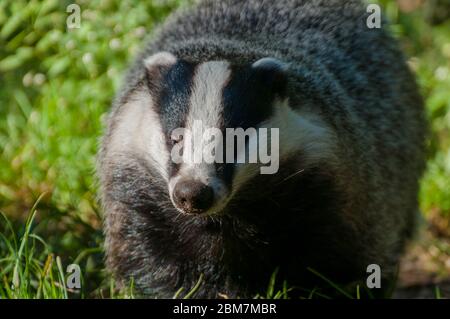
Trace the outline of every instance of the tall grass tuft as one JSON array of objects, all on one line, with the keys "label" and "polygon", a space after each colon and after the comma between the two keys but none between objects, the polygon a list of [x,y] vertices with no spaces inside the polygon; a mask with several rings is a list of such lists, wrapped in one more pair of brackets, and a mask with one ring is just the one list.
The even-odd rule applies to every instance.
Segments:
[{"label": "tall grass tuft", "polygon": [[17,299],[47,298],[56,299],[68,299],[68,292],[65,283],[65,277],[60,258],[53,255],[44,240],[33,232],[33,223],[38,212],[37,207],[40,201],[44,195],[41,195],[31,210],[23,229],[21,231],[15,230],[7,217],[1,211],[2,222],[0,225],[3,229],[0,233],[0,250],[2,258],[0,260],[0,276],[1,280],[0,289],[0,298]]}]

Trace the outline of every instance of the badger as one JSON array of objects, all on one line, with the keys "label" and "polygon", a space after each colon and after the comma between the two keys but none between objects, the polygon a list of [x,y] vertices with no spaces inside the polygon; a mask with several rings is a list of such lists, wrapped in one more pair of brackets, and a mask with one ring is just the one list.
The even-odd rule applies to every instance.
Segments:
[{"label": "badger", "polygon": [[[98,169],[104,218],[105,245],[107,266],[123,288],[132,283],[139,295],[146,297],[169,298],[191,292],[195,298],[250,298],[266,292],[270,280],[298,291],[326,291],[330,282],[345,288],[357,282],[366,282],[368,266],[374,264],[380,267],[381,287],[377,291],[386,292],[396,277],[399,259],[408,240],[414,233],[418,208],[418,182],[423,171],[426,128],[422,100],[415,81],[395,40],[389,35],[384,19],[380,29],[367,27],[370,15],[364,2],[355,0],[298,0],[258,1],[227,0],[223,1],[201,1],[172,15],[152,36],[130,69],[109,113],[98,157]],[[185,160],[188,139],[174,132],[180,129],[192,130],[196,120],[226,136],[226,129],[277,129],[279,134],[267,134],[276,169],[266,175],[260,171],[268,163],[239,161],[196,162]],[[254,136],[246,136],[239,150],[249,151]],[[177,146],[181,160],[173,161],[173,151]]]}]

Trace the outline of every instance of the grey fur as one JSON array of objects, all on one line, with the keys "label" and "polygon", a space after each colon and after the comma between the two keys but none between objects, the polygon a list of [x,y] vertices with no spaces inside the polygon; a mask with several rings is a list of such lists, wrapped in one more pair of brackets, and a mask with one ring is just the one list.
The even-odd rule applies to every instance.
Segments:
[{"label": "grey fur", "polygon": [[[359,1],[325,0],[235,1],[203,2],[189,9],[175,14],[161,27],[131,68],[111,112],[99,156],[99,171],[102,201],[105,212],[106,248],[109,268],[118,278],[125,281],[134,276],[137,287],[145,294],[169,298],[180,287],[190,289],[202,273],[205,280],[197,297],[217,297],[219,293],[247,297],[258,292],[254,285],[243,283],[228,273],[227,263],[221,263],[221,255],[226,253],[226,239],[215,233],[203,233],[204,222],[176,214],[167,195],[167,185],[142,158],[142,154],[115,155],[108,151],[110,137],[121,116],[121,107],[136,88],[142,85],[145,77],[144,58],[161,51],[171,52],[178,58],[196,62],[214,60],[225,60],[239,64],[251,64],[263,57],[273,57],[288,64],[288,92],[290,105],[317,115],[333,129],[337,137],[336,163],[324,164],[319,168],[332,177],[341,205],[336,214],[346,228],[341,233],[340,224],[327,225],[327,219],[308,227],[324,227],[323,233],[329,240],[331,246],[342,251],[315,251],[304,256],[314,256],[329,253],[340,267],[338,259],[344,255],[355,259],[355,267],[361,268],[356,279],[362,279],[363,266],[373,263],[381,265],[384,278],[392,278],[405,242],[414,231],[417,209],[418,182],[424,167],[424,138],[426,131],[422,101],[414,80],[395,42],[384,29],[368,29],[365,23],[367,16],[364,5]],[[236,229],[244,229],[241,243],[236,233],[237,246],[252,237],[252,225],[227,217],[214,223],[218,228],[233,224]],[[264,260],[253,261],[239,255],[238,260],[258,268]],[[264,287],[271,273],[255,278]],[[277,186],[272,192],[284,192]],[[296,254],[295,247],[290,247],[291,254]],[[340,238],[345,232],[350,237]],[[151,241],[147,235],[159,242]]]}]

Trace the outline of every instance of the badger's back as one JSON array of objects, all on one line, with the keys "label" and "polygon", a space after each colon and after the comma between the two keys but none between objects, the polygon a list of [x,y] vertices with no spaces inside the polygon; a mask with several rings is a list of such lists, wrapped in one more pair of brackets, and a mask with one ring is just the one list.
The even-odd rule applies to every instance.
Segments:
[{"label": "badger's back", "polygon": [[[284,183],[284,190],[257,177],[253,189],[243,191],[246,195],[236,211],[257,211],[257,222],[250,217],[242,221],[224,219],[208,226],[193,226],[190,221],[179,219],[147,221],[143,216],[130,217],[126,204],[111,204],[106,194],[113,185],[105,185],[103,193],[105,207],[116,212],[106,217],[110,265],[119,277],[135,276],[142,288],[167,297],[175,287],[193,285],[202,270],[209,279],[199,296],[213,297],[223,290],[234,296],[250,296],[254,287],[265,286],[260,281],[266,270],[273,266],[273,260],[264,260],[265,243],[254,241],[252,223],[268,222],[262,227],[265,231],[286,232],[286,238],[276,238],[285,246],[291,240],[294,246],[281,249],[277,258],[297,248],[302,254],[284,270],[287,277],[297,272],[296,265],[308,266],[308,257],[317,265],[335,267],[335,274],[354,271],[357,277],[366,272],[364,267],[372,263],[381,265],[384,277],[393,277],[398,257],[414,227],[417,210],[418,181],[423,169],[425,127],[422,101],[413,78],[396,44],[386,32],[384,23],[382,29],[368,29],[366,22],[369,15],[361,1],[326,0],[322,1],[243,1],[233,0],[201,3],[170,18],[159,30],[130,70],[124,87],[113,110],[107,135],[114,129],[115,117],[133,90],[145,77],[144,58],[161,51],[170,52],[178,58],[197,63],[215,60],[225,60],[238,64],[248,64],[264,57],[275,57],[289,65],[288,93],[290,107],[315,114],[331,128],[336,136],[334,162],[323,173],[320,167],[313,167],[302,176],[303,185]],[[330,207],[311,216],[292,217],[294,222],[287,226],[283,222],[284,216],[272,216],[270,210],[278,209],[264,201],[252,202],[251,197],[272,187],[276,198],[286,201],[280,205],[296,205],[315,210],[317,202]],[[171,239],[190,244],[192,249],[204,252],[204,256],[194,262],[203,264],[199,266],[185,264],[181,267],[168,267],[168,260],[179,262],[191,253],[171,248]],[[239,288],[239,280],[226,273],[226,266],[240,269],[249,276],[246,284]],[[171,237],[160,229],[170,229],[170,222],[177,223],[177,237]],[[148,248],[143,242],[143,233],[160,242]],[[128,223],[120,239],[110,229],[117,231],[119,223]],[[108,138],[105,138],[100,162],[106,162]],[[154,186],[154,197],[163,196],[164,190]],[[223,254],[230,258],[225,266],[219,264]],[[327,245],[333,249],[327,256],[320,256]],[[342,281],[357,279],[350,276],[343,276]],[[140,258],[148,261],[149,265],[140,265]],[[317,170],[321,173],[319,178],[314,177]],[[128,212],[122,215],[116,211],[123,210]],[[191,225],[193,233],[186,234]],[[256,261],[261,269],[254,269]],[[293,275],[294,280],[304,276]],[[308,199],[298,199],[305,194]],[[149,229],[156,230],[152,236]],[[207,230],[205,237],[200,232]]]}]

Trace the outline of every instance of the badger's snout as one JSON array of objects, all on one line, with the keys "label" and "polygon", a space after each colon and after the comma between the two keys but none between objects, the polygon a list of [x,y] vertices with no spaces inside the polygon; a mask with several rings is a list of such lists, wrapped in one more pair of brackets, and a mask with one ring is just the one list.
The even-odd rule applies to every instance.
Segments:
[{"label": "badger's snout", "polygon": [[205,212],[213,206],[214,200],[214,191],[212,187],[205,184],[200,181],[192,180],[181,180],[175,184],[173,192],[173,200],[176,207],[186,213],[195,214],[200,214]]}]

